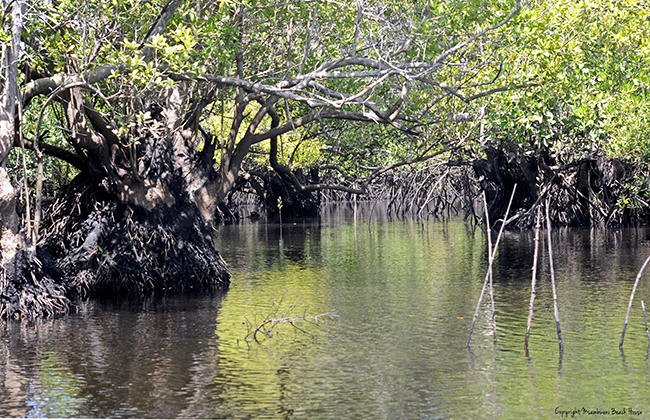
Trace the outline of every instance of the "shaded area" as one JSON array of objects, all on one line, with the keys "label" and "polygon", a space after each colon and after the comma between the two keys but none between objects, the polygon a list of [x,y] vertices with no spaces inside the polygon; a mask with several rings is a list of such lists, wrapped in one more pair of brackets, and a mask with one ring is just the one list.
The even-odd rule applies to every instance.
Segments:
[{"label": "shaded area", "polygon": [[644,196],[648,193],[647,174],[647,164],[603,157],[585,158],[554,156],[551,150],[543,149],[537,154],[527,154],[521,149],[513,147],[509,149],[486,148],[486,158],[473,160],[472,165],[481,189],[485,191],[489,204],[490,220],[496,221],[503,218],[513,187],[518,185],[513,205],[513,214],[508,220],[509,225],[521,228],[532,228],[536,212],[548,201],[552,223],[557,226],[580,226],[611,227],[647,225],[650,220],[650,209]]},{"label": "shaded area", "polygon": [[177,418],[210,416],[211,384],[216,373],[218,357],[218,339],[214,333],[214,326],[221,297],[181,298],[149,300],[138,304],[101,304],[95,301],[81,304],[78,313],[62,319],[30,325],[26,323],[9,323],[0,333],[0,390],[3,396],[0,416],[5,417]]},{"label": "shaded area", "polygon": [[51,256],[41,248],[37,248],[35,251],[22,249],[14,258],[14,272],[0,276],[0,318],[33,320],[39,318],[46,318],[74,311],[75,307],[73,301],[77,294],[61,269],[56,266]]},{"label": "shaded area", "polygon": [[71,183],[52,205],[48,214],[44,240],[49,250],[70,279],[72,287],[83,297],[116,297],[120,296],[139,297],[184,292],[207,292],[226,289],[230,281],[225,262],[213,245],[209,227],[203,221],[194,207],[182,201],[169,206],[158,206],[150,211],[131,205],[120,205],[100,188],[79,181]]}]

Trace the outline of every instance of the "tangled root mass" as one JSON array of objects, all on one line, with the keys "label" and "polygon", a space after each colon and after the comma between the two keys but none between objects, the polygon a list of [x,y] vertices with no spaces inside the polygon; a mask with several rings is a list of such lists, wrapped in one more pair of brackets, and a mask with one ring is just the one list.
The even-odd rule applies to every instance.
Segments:
[{"label": "tangled root mass", "polygon": [[155,295],[191,292],[201,293],[227,289],[229,281],[226,264],[212,243],[211,228],[204,223],[193,206],[186,202],[180,202],[170,207],[157,208],[149,211],[130,205],[122,205],[102,195],[101,189],[91,187],[82,183],[72,183],[61,197],[53,203],[45,241],[47,249],[68,278],[71,286],[81,298],[94,297],[143,297]]},{"label": "tangled root mass", "polygon": [[57,267],[49,254],[38,247],[35,251],[22,249],[13,259],[13,273],[0,272],[0,319],[19,319],[32,320],[53,317],[60,314],[73,312],[75,308],[73,301],[75,293],[62,270]]}]

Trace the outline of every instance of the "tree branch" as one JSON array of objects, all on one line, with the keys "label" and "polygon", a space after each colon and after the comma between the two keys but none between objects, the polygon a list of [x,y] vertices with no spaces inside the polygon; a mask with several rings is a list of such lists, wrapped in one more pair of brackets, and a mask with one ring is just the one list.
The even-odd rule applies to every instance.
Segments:
[{"label": "tree branch", "polygon": [[516,7],[505,19],[494,25],[488,27],[469,38],[463,41],[458,43],[453,47],[439,54],[433,61],[429,63],[429,68],[421,74],[429,73],[447,58],[478,39],[479,38],[487,33],[505,25],[517,15],[521,9],[521,0],[516,0]]},{"label": "tree branch", "polygon": [[[256,134],[252,136],[251,144],[255,144],[273,137],[283,134],[310,123],[327,119],[355,121],[382,123],[393,125],[391,121],[378,118],[375,113],[363,112],[364,113],[339,110],[325,110],[317,110],[286,123],[284,125],[273,128],[265,132]],[[402,130],[411,135],[417,135],[419,134],[406,127]],[[401,114],[398,118],[402,118]]]},{"label": "tree branch", "polygon": [[254,175],[249,172],[242,174],[240,178],[241,179],[245,182],[248,182],[249,184],[260,198],[264,198],[265,196],[265,192],[262,186],[253,176]]},{"label": "tree branch", "polygon": [[235,169],[238,171],[241,164],[248,153],[253,142],[254,134],[262,120],[270,111],[279,99],[279,96],[271,96],[265,101],[258,98],[258,101],[263,105],[258,111],[249,126],[244,136],[237,145],[233,154],[230,165],[230,171]]},{"label": "tree branch", "polygon": [[[270,140],[271,144],[270,148],[269,159],[271,166],[275,171],[288,177],[296,188],[301,191],[333,190],[337,190],[355,194],[364,194],[366,189],[356,189],[337,185],[319,184],[313,184],[303,185],[290,168],[280,163],[277,159],[277,153],[278,149],[277,144],[278,140],[278,136],[273,136]],[[272,127],[277,127],[279,124],[280,118],[275,110],[271,109],[269,113],[272,118]]]},{"label": "tree branch", "polygon": [[423,155],[415,158],[398,162],[382,167],[375,169],[372,174],[362,179],[362,182],[367,185],[373,180],[384,173],[402,166],[406,166],[415,163],[427,161],[432,159],[435,157],[450,151],[456,147],[454,146],[448,146],[433,153],[427,155]]},{"label": "tree branch", "polygon": [[59,87],[67,85],[77,85],[81,83],[91,85],[107,79],[115,72],[119,73],[123,72],[128,68],[124,65],[104,65],[93,70],[73,75],[57,75],[50,77],[37,79],[32,81],[25,86],[22,96],[23,102],[23,107],[26,108],[32,99],[36,96],[45,94],[49,94]]},{"label": "tree branch", "polygon": [[94,129],[100,133],[106,140],[109,147],[115,144],[119,144],[119,138],[115,134],[109,127],[106,121],[102,115],[97,111],[89,106],[84,104],[84,113],[91,123]]},{"label": "tree branch", "polygon": [[[67,150],[47,143],[39,142],[39,147],[44,154],[53,157],[60,159],[72,165],[81,171],[85,171],[87,169],[86,162],[80,157],[78,155]],[[28,149],[34,151],[34,145],[32,141],[24,138],[24,146]],[[19,138],[17,136],[14,140],[13,147],[19,147],[21,146]]]},{"label": "tree branch", "polygon": [[146,62],[150,61],[153,50],[151,46],[145,44],[150,43],[153,37],[160,34],[164,31],[176,10],[182,2],[182,0],[172,0],[164,6],[155,22],[146,35],[145,39],[141,45],[143,58]]}]

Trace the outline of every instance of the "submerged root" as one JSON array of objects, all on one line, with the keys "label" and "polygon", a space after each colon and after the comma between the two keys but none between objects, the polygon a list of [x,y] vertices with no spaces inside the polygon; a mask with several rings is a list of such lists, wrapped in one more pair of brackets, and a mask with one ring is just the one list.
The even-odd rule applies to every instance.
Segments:
[{"label": "submerged root", "polygon": [[[298,218],[311,217],[317,217],[320,209],[320,198],[323,191],[310,191],[302,190],[295,185],[290,175],[265,168],[260,168],[247,174],[240,179],[229,196],[230,207],[234,208],[248,204],[259,204],[269,216],[274,217]],[[318,169],[314,168],[307,175],[300,169],[293,171],[293,176],[301,185],[306,186],[319,183]]]}]

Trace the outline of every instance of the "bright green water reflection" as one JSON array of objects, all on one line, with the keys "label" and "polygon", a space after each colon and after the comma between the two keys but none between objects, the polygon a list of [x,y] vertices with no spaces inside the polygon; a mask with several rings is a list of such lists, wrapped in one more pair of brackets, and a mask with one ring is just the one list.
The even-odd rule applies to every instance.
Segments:
[{"label": "bright green water reflection", "polygon": [[61,365],[60,361],[57,355],[53,350],[40,355],[41,359],[41,366],[39,378],[35,378],[33,385],[33,390],[38,390],[34,394],[32,411],[31,409],[29,416],[40,417],[72,417],[78,414],[85,401],[79,395],[82,388],[82,382],[66,367]]},{"label": "bright green water reflection", "polygon": [[[233,273],[232,286],[225,296],[165,299],[140,305],[88,303],[78,315],[36,325],[10,324],[0,334],[0,417],[38,416],[51,417],[231,418],[306,419],[562,418],[562,411],[579,410],[575,418],[650,418],[649,355],[639,300],[650,300],[650,280],[646,276],[639,287],[622,355],[618,343],[631,288],[637,272],[650,251],[647,230],[561,230],[554,233],[556,272],[565,351],[559,354],[545,251],[540,257],[541,270],[528,357],[523,349],[530,294],[530,273],[534,244],[532,232],[506,232],[494,268],[498,342],[494,347],[487,299],[482,307],[469,352],[464,344],[486,269],[485,233],[459,220],[447,221],[388,220],[370,206],[360,208],[355,217],[349,207],[327,210],[320,221],[306,221],[282,226],[257,223],[220,227],[217,243]],[[259,333],[257,342],[246,335],[269,316],[299,317],[324,313],[337,314],[313,323],[282,324],[270,339]],[[610,413],[599,415],[583,413],[583,409]],[[627,414],[613,417],[612,408]]]},{"label": "bright green water reflection", "polygon": [[[214,414],[226,417],[281,417],[288,413],[301,418],[557,418],[556,410],[632,410],[649,412],[647,345],[640,312],[636,310],[623,357],[617,346],[631,283],[649,248],[639,231],[616,232],[562,231],[556,234],[556,264],[565,347],[562,361],[559,356],[548,274],[541,273],[529,357],[524,354],[523,343],[529,299],[533,244],[531,232],[508,233],[495,267],[499,341],[495,352],[491,337],[488,306],[484,305],[469,353],[463,345],[485,271],[485,237],[459,220],[449,222],[381,221],[360,219],[338,226],[311,224],[284,227],[281,238],[277,227],[246,226],[222,232],[221,244],[238,243],[238,248],[225,251],[228,261],[233,261],[234,285],[223,303],[217,325],[221,359],[216,385],[224,390]],[[334,310],[340,317],[337,322],[327,322],[314,339],[291,330],[261,344],[242,342],[247,330],[241,319],[254,313],[262,314],[283,295],[285,301],[308,302],[312,314]],[[639,296],[648,295],[649,287],[643,286]],[[546,254],[540,263],[547,267]]]},{"label": "bright green water reflection", "polygon": [[[361,418],[396,418],[453,411],[453,393],[480,395],[481,391],[468,377],[450,383],[459,368],[457,355],[452,355],[449,340],[462,341],[463,320],[459,320],[468,310],[464,297],[481,274],[484,246],[480,235],[470,235],[463,223],[423,225],[415,222],[381,223],[371,221],[333,227],[322,227],[317,224],[285,227],[281,239],[277,227],[261,230],[252,225],[222,233],[222,243],[240,243],[242,248],[229,255],[236,285],[224,300],[217,325],[222,363],[217,383],[225,392],[221,396],[217,416],[278,416],[286,412],[302,417]],[[280,335],[259,344],[242,342],[248,331],[241,319],[257,313],[262,314],[280,297],[285,302],[306,302],[311,314],[335,311],[339,319],[320,322],[321,328],[309,328],[315,339],[285,326]]]}]

